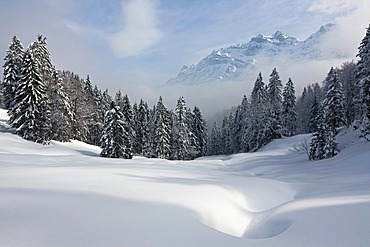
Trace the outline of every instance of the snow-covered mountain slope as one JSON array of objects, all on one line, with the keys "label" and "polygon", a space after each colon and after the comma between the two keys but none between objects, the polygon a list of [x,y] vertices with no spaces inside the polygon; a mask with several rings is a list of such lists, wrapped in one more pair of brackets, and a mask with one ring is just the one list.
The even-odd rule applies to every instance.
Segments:
[{"label": "snow-covered mountain slope", "polygon": [[341,58],[347,56],[340,51],[327,50],[322,45],[326,35],[333,29],[334,24],[328,24],[323,26],[315,33],[310,36],[306,40],[302,41],[278,31],[274,35],[270,36],[259,35],[252,38],[248,43],[243,43],[213,51],[212,53],[194,65],[188,66],[184,66],[176,77],[168,80],[167,85],[191,85],[218,81],[243,80],[249,74],[255,76],[258,71],[267,60],[271,63],[276,60],[275,66],[284,61],[288,60],[294,63],[298,61],[317,59],[315,60],[326,59]]},{"label": "snow-covered mountain slope", "polygon": [[343,129],[338,138],[342,150],[335,158],[321,161],[308,161],[306,155],[296,149],[310,135],[301,135],[274,141],[257,153],[226,156],[204,157],[194,161],[170,161],[137,157],[132,160],[107,159],[98,157],[100,149],[80,142],[64,143],[53,142],[51,146],[44,146],[26,141],[10,133],[0,133],[0,246],[72,246],[178,247],[199,246],[203,247],[232,246],[272,246],[276,247],[299,246],[325,247],[330,246],[367,246],[370,242],[370,143],[357,140],[358,133]]}]

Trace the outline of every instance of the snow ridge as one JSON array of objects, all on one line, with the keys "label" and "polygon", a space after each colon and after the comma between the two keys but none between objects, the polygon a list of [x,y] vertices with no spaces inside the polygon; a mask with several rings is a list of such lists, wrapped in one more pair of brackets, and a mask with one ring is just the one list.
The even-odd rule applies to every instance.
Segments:
[{"label": "snow ridge", "polygon": [[315,33],[310,36],[305,40],[301,41],[294,37],[287,35],[280,31],[276,31],[273,35],[267,36],[260,34],[252,38],[249,42],[237,44],[226,48],[215,50],[209,55],[201,60],[197,63],[189,66],[183,66],[178,75],[174,78],[169,79],[166,84],[169,85],[192,85],[210,82],[221,81],[226,81],[241,80],[249,73],[255,74],[260,65],[259,61],[264,58],[271,60],[278,59],[282,56],[293,61],[301,60],[339,58],[346,56],[339,51],[326,52],[322,49],[321,44],[326,35],[333,29],[334,24],[326,24]]}]

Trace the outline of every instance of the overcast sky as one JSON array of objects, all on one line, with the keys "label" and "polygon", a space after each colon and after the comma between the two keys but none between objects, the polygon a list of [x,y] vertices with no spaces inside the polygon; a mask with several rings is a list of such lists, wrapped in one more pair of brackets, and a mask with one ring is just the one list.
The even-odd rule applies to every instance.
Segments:
[{"label": "overcast sky", "polygon": [[[108,88],[112,94],[119,89],[128,93],[133,102],[142,97],[151,103],[161,94],[166,99],[178,98],[182,91],[163,90],[156,88],[171,77],[175,77],[183,65],[189,65],[195,63],[215,49],[242,42],[246,42],[259,33],[270,35],[279,30],[303,40],[327,23],[337,23],[337,32],[332,38],[332,44],[343,49],[348,49],[354,58],[359,44],[370,22],[370,0],[199,0],[31,0],[1,0],[0,5],[0,54],[3,58],[13,35],[17,35],[26,48],[40,33],[47,37],[48,46],[54,65],[59,69],[70,70],[85,78],[88,73],[93,83],[103,89]],[[331,60],[326,64],[315,65],[324,69],[303,82],[303,75],[291,75],[298,77],[302,84],[318,81],[326,75],[321,71],[329,71]],[[237,87],[234,94],[226,95],[230,98],[237,98],[236,102],[231,99],[230,104],[241,101],[242,94]],[[212,89],[215,95],[223,95],[216,89]],[[176,103],[169,102],[170,108]],[[302,74],[302,68],[296,68]],[[229,92],[233,92],[231,84]]]}]

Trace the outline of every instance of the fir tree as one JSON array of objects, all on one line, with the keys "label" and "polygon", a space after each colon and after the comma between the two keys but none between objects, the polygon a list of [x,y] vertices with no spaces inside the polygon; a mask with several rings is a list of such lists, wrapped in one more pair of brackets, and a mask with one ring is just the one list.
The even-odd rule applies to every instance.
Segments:
[{"label": "fir tree", "polygon": [[361,96],[362,105],[363,125],[361,129],[362,131],[362,136],[367,136],[370,131],[370,124],[368,124],[370,121],[370,24],[366,32],[365,37],[363,38],[359,47],[357,57],[359,57],[359,60],[357,64],[357,72],[356,74],[358,82],[357,83],[361,90],[362,91]]},{"label": "fir tree", "polygon": [[315,96],[309,113],[310,113],[309,127],[309,131],[312,133],[318,131],[318,125],[321,123],[317,122],[320,120],[317,117],[318,114],[320,109],[319,110],[320,105],[318,101],[316,96]]},{"label": "fir tree", "polygon": [[106,112],[105,117],[102,137],[101,140],[101,146],[102,150],[100,156],[110,158],[119,158],[130,159],[132,158],[131,147],[128,132],[128,127],[123,119],[123,115],[120,111],[119,107],[112,101],[110,110]]},{"label": "fir tree", "polygon": [[284,127],[284,131],[285,135],[290,136],[292,136],[296,131],[297,118],[296,109],[296,99],[294,85],[291,79],[292,78],[289,78],[287,83],[284,88],[283,93],[283,101],[282,106],[283,104],[282,117],[282,122]]},{"label": "fir tree", "polygon": [[150,147],[150,132],[149,134],[150,119],[148,105],[142,100],[140,100],[136,120],[137,120],[136,125],[136,136],[135,134],[136,142],[136,152],[141,155],[148,157],[149,157],[151,152]]},{"label": "fir tree", "polygon": [[197,145],[195,149],[195,157],[198,157],[206,155],[207,149],[207,138],[208,140],[207,133],[207,126],[205,121],[202,116],[201,112],[199,108],[195,106],[193,112],[194,117],[193,120],[193,131],[196,139],[196,143]]},{"label": "fir tree", "polygon": [[20,77],[21,71],[22,61],[24,54],[24,50],[22,45],[19,39],[15,36],[14,36],[8,50],[7,50],[5,58],[4,57],[5,62],[3,66],[4,70],[3,75],[3,80],[2,85],[3,89],[4,105],[7,110],[11,109],[12,105],[12,101],[14,100],[16,88],[17,88]]},{"label": "fir tree", "polygon": [[250,108],[250,104],[247,98],[244,94],[241,104],[237,108],[234,118],[233,132],[232,139],[233,152],[235,153],[242,152],[247,152],[250,150],[250,146],[248,138],[248,131],[250,124],[250,114],[251,116]]},{"label": "fir tree", "polygon": [[191,145],[190,138],[191,134],[188,124],[187,108],[186,107],[184,98],[180,97],[177,102],[175,113],[175,118],[173,132],[172,130],[174,143],[173,144],[173,154],[175,159],[186,160],[191,158]]},{"label": "fir tree", "polygon": [[325,157],[325,149],[324,151],[326,144],[326,127],[324,122],[324,118],[322,108],[323,107],[319,106],[318,111],[315,118],[316,118],[317,125],[316,127],[317,131],[312,135],[312,139],[310,145],[309,156],[310,160],[317,160],[324,159]]},{"label": "fir tree", "polygon": [[342,85],[340,81],[338,76],[337,71],[332,68],[331,69],[326,79],[326,85],[327,89],[326,98],[324,104],[324,111],[326,123],[329,128],[334,131],[335,135],[337,133],[336,128],[340,127],[346,124],[344,104],[344,99]]},{"label": "fir tree", "polygon": [[268,111],[268,101],[266,88],[264,82],[263,82],[261,73],[259,73],[253,88],[251,96],[251,123],[247,131],[248,135],[246,139],[248,142],[250,147],[250,151],[255,151],[264,145],[268,143],[268,139],[267,137],[268,133],[268,128],[265,127],[268,123],[271,127],[270,122],[266,122],[269,120]]},{"label": "fir tree", "polygon": [[155,110],[154,124],[153,143],[153,147],[154,155],[159,158],[165,159],[169,159],[171,156],[171,136],[170,113],[164,105],[161,97],[160,97]]},{"label": "fir tree", "polygon": [[50,115],[51,129],[51,139],[59,141],[64,142],[70,141],[73,137],[73,132],[72,128],[74,119],[74,116],[70,105],[68,96],[64,92],[62,84],[62,80],[59,75],[57,71],[54,71],[53,78],[51,84],[48,88],[47,94],[49,98],[50,97],[49,101],[51,111]]},{"label": "fir tree", "polygon": [[210,139],[209,143],[210,143],[208,151],[209,156],[210,155],[218,155],[222,154],[222,149],[221,136],[221,132],[216,122],[215,121],[213,127],[211,131]]},{"label": "fir tree", "polygon": [[361,107],[362,106],[358,107],[360,101],[358,96],[361,95],[361,91],[356,85],[356,64],[353,61],[349,62],[345,62],[338,71],[339,78],[342,83],[343,87],[344,99],[345,113],[345,117],[347,120],[347,126],[353,122],[356,118],[359,119],[361,118]]},{"label": "fir tree", "polygon": [[50,111],[47,99],[45,86],[42,81],[41,76],[38,70],[38,66],[37,62],[29,52],[27,52],[24,58],[19,84],[15,93],[14,105],[10,112],[10,124],[16,129],[16,133],[25,139],[44,144],[48,144],[50,140]]}]

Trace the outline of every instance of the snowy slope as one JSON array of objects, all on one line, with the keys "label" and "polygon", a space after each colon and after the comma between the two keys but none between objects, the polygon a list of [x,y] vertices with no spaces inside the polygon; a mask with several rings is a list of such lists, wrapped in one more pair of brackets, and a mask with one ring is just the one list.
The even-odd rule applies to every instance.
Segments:
[{"label": "snowy slope", "polygon": [[347,56],[341,50],[333,51],[322,48],[322,43],[326,36],[333,28],[334,24],[328,24],[323,26],[315,33],[310,36],[306,40],[302,41],[278,31],[274,35],[266,36],[261,34],[252,38],[249,42],[243,43],[213,51],[212,53],[194,65],[188,66],[184,66],[176,77],[168,80],[167,85],[192,85],[210,82],[223,81],[243,80],[249,74],[255,76],[266,61],[270,62],[274,61],[278,64],[286,60],[291,61],[292,64],[304,61],[325,59],[342,58]]},{"label": "snowy slope", "polygon": [[295,150],[308,135],[301,135],[274,141],[257,153],[226,156],[204,157],[194,161],[170,161],[137,157],[132,160],[105,159],[98,157],[100,149],[80,142],[64,143],[53,142],[51,146],[43,146],[26,141],[10,133],[0,133],[0,246],[146,246],[150,247],[197,246],[278,246],[368,246],[370,242],[370,144],[357,139],[353,131],[343,130],[339,136],[341,151],[339,155],[329,160],[309,162],[304,153]]}]

